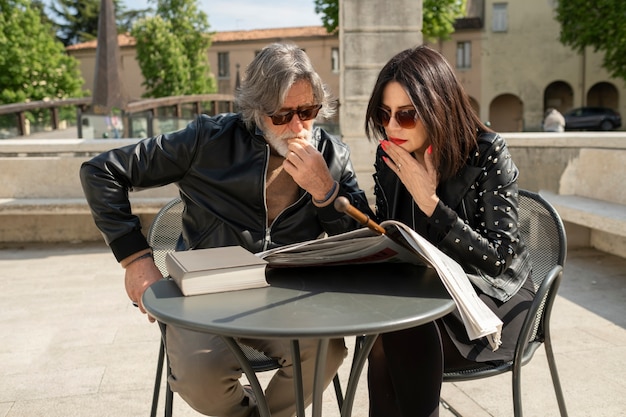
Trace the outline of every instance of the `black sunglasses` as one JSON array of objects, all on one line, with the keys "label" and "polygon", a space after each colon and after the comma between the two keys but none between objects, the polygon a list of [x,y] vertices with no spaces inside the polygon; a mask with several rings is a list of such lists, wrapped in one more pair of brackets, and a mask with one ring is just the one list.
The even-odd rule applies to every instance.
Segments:
[{"label": "black sunglasses", "polygon": [[[406,129],[410,129],[415,127],[417,122],[417,111],[414,109],[409,109],[403,110],[396,111],[394,115],[395,119],[400,127]],[[379,108],[377,113],[378,123],[384,127],[387,127],[391,119],[392,115],[390,111],[384,108]]]},{"label": "black sunglasses", "polygon": [[306,107],[298,107],[297,109],[279,113],[276,113],[272,115],[269,115],[274,125],[283,125],[289,123],[292,119],[295,113],[301,121],[305,121],[313,119],[318,116],[317,115],[322,106],[320,103],[319,105],[315,105]]}]

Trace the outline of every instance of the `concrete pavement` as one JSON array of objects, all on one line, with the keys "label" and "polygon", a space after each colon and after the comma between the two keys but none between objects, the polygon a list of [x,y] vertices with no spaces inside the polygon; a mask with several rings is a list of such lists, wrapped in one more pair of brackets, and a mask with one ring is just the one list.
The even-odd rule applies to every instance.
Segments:
[{"label": "concrete pavement", "polygon": [[[62,244],[51,246],[0,247],[0,417],[64,417],[149,416],[159,337],[158,326],[149,324],[127,300],[123,286],[123,271],[103,244],[79,245]],[[624,415],[626,408],[626,304],[626,259],[587,249],[569,252],[564,278],[553,313],[552,327],[556,359],[569,414],[573,417],[611,417]],[[452,410],[442,408],[441,417],[503,417],[512,415],[510,373],[485,380],[444,385],[442,397]],[[559,416],[543,349],[539,349],[531,363],[522,369],[522,387],[525,416]],[[353,412],[354,417],[367,417],[366,383],[362,377]],[[339,416],[333,392],[330,388],[324,396],[324,416],[331,417]],[[175,417],[199,416],[175,395]],[[346,361],[339,372],[345,386],[350,361]],[[347,340],[351,358],[353,341]],[[260,381],[266,381],[270,374],[263,373]]]}]

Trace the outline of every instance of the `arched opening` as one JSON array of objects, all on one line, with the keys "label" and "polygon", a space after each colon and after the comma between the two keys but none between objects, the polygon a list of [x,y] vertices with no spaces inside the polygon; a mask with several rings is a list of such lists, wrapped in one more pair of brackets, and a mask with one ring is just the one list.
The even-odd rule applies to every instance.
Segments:
[{"label": "arched opening", "polygon": [[548,108],[555,108],[561,113],[565,113],[573,107],[573,98],[574,94],[573,89],[568,83],[561,81],[556,81],[551,83],[544,89],[543,112],[545,113]]},{"label": "arched opening", "polygon": [[469,98],[470,104],[475,113],[479,118],[480,116],[480,106],[477,100],[470,96]]},{"label": "arched opening", "polygon": [[606,107],[617,111],[619,108],[619,94],[617,88],[613,84],[606,82],[599,82],[592,86],[587,93],[587,106]]},{"label": "arched opening", "polygon": [[524,126],[523,119],[523,104],[519,97],[512,94],[503,94],[494,98],[490,104],[489,113],[489,121],[493,130],[500,132],[516,132],[523,131]]}]

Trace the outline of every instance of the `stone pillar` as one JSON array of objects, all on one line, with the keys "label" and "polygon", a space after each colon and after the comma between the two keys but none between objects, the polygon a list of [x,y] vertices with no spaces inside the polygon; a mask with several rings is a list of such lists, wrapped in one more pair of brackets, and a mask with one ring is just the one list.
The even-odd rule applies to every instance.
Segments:
[{"label": "stone pillar", "polygon": [[98,33],[96,55],[96,61],[94,87],[92,104],[94,113],[104,115],[109,114],[114,107],[122,109],[125,105],[127,100],[123,92],[122,83],[120,75],[120,55],[117,37],[117,29],[115,19],[115,12],[113,0],[101,0],[98,24]]},{"label": "stone pillar", "polygon": [[353,161],[361,188],[365,190],[369,200],[373,203],[373,183],[372,176],[376,145],[366,139],[364,127],[367,104],[379,71],[391,57],[402,50],[422,43],[422,0],[395,0],[391,2],[383,0],[340,0],[339,16],[340,62],[341,73],[340,84],[340,126],[344,142],[350,146]]}]

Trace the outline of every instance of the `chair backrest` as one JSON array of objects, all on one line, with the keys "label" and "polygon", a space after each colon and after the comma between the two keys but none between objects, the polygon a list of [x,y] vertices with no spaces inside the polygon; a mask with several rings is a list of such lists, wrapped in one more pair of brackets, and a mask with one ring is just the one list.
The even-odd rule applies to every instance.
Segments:
[{"label": "chair backrest", "polygon": [[552,303],[555,297],[558,286],[550,283],[544,282],[547,278],[553,281],[555,273],[559,274],[565,263],[567,249],[565,230],[561,218],[551,204],[538,194],[525,190],[519,190],[519,229],[522,237],[529,251],[533,267],[532,277],[537,293],[537,297],[542,297],[541,302],[535,315],[527,341],[532,342],[537,341],[542,343],[543,337],[545,320],[548,320]]},{"label": "chair backrest", "polygon": [[154,259],[156,265],[164,276],[168,275],[165,263],[165,257],[168,252],[174,251],[180,238],[182,230],[182,216],[184,205],[181,199],[178,197],[172,200],[163,207],[156,215],[149,229],[147,237],[148,243],[153,249]]}]

